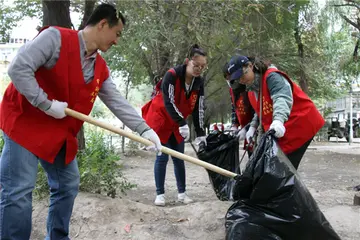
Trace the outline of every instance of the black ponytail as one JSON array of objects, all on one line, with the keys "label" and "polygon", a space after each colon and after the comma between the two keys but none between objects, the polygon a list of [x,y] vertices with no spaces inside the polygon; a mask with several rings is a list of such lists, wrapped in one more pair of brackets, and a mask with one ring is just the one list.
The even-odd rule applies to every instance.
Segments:
[{"label": "black ponytail", "polygon": [[192,45],[189,51],[189,53],[188,58],[190,59],[197,55],[204,56],[204,57],[208,55],[207,54],[202,48],[200,48],[198,44],[193,44],[195,45]]},{"label": "black ponytail", "polygon": [[[248,58],[254,67],[253,70],[255,73],[264,74],[268,68],[269,66],[269,64],[262,60],[256,57],[250,56],[248,56]],[[247,63],[246,66],[248,65]]]}]

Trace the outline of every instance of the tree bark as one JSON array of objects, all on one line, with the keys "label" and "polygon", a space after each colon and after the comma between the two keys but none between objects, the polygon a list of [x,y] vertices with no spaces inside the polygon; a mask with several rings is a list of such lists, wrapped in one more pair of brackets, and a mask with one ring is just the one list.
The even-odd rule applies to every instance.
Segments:
[{"label": "tree bark", "polygon": [[302,42],[301,35],[300,31],[299,26],[296,26],[294,35],[298,48],[298,54],[300,65],[299,71],[300,77],[299,84],[302,90],[307,94],[308,94],[308,83],[305,72],[304,67],[304,46]]},{"label": "tree bark", "polygon": [[[125,99],[128,100],[128,97],[130,89],[130,85],[132,77],[132,76],[133,75],[129,74],[126,81],[125,92]],[[126,137],[122,136],[122,153],[125,153],[125,138]],[[124,130],[126,126],[124,125],[126,124],[122,123],[122,127],[120,127]],[[130,74],[133,70],[133,66],[130,71]]]},{"label": "tree bark", "polygon": [[43,13],[43,26],[56,26],[68,28],[71,28],[72,26],[70,15],[70,0],[54,1],[48,0],[44,0],[42,1]]},{"label": "tree bark", "polygon": [[[89,18],[91,14],[94,9],[95,5],[95,1],[91,0],[87,0],[85,1],[84,10],[84,15],[81,23],[78,30],[82,30],[85,26],[85,25]],[[86,147],[85,135],[84,131],[84,127],[83,125],[77,135],[79,150],[84,150]]]},{"label": "tree bark", "polygon": [[96,1],[92,0],[86,0],[85,2],[84,9],[84,13],[81,24],[80,23],[79,30],[82,30],[85,26],[85,25],[87,22],[90,16],[94,9]]},{"label": "tree bark", "polygon": [[[70,16],[70,0],[55,1],[53,0],[42,0],[43,14],[43,26],[58,26],[62,27],[69,28],[73,27]],[[81,25],[80,24],[79,30],[83,29],[95,6],[95,1],[91,0],[86,0],[84,7],[84,14]],[[78,145],[78,150],[84,150],[86,146],[85,145],[85,139],[84,130],[83,125],[77,135]]]}]

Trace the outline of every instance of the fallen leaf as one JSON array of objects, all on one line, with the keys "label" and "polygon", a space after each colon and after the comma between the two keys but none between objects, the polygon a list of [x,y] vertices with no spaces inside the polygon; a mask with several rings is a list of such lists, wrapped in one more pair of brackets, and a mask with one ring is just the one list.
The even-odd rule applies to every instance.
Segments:
[{"label": "fallen leaf", "polygon": [[131,228],[131,225],[129,224],[127,224],[124,229],[127,233],[129,233]]},{"label": "fallen leaf", "polygon": [[175,222],[180,222],[189,221],[189,218],[183,219],[185,218],[180,218],[182,219],[179,219]]}]

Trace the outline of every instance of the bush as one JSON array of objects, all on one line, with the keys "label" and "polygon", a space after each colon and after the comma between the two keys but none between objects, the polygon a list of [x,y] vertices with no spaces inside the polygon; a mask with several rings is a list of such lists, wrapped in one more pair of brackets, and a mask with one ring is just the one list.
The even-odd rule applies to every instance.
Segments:
[{"label": "bush", "polygon": [[[117,195],[119,191],[123,193],[127,190],[136,186],[128,182],[121,172],[122,166],[119,162],[120,158],[114,151],[114,150],[106,140],[103,132],[98,130],[88,129],[85,134],[86,138],[86,149],[77,153],[77,158],[80,174],[80,191],[104,194],[113,198]],[[37,198],[42,198],[48,195],[49,191],[46,174],[40,165],[39,170],[36,187],[34,193]]]},{"label": "bush", "polygon": [[120,158],[114,151],[114,150],[105,139],[103,132],[99,131],[92,131],[87,133],[86,150],[78,152],[78,161],[81,179],[80,186],[80,190],[82,191],[98,193],[103,193],[114,198],[119,190],[124,193],[125,191],[134,187],[135,186],[127,181],[121,173],[122,166],[119,162]]}]

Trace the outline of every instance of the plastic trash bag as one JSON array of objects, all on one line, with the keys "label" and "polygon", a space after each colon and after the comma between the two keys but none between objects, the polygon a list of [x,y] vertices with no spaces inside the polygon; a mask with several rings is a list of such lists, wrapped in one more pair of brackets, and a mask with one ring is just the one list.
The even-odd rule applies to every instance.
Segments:
[{"label": "plastic trash bag", "polygon": [[247,164],[243,173],[236,181],[233,191],[233,197],[236,202],[228,209],[225,217],[226,239],[248,239],[255,240],[259,239],[290,240],[327,240],[340,239],[318,207],[315,201],[306,187],[301,181],[296,171],[282,151],[278,147],[271,133],[267,132],[262,138],[254,153]]},{"label": "plastic trash bag", "polygon": [[[206,146],[202,143],[200,143],[198,152],[197,153],[198,158],[202,160],[230,171],[232,172],[239,173],[239,142],[236,136],[231,135],[218,132],[215,132],[208,135],[206,140],[207,144]],[[210,181],[217,196],[219,200],[224,201],[232,200],[232,190],[236,181],[234,180],[211,171],[207,170],[209,177]]]},{"label": "plastic trash bag", "polygon": [[[301,240],[324,239],[329,240],[340,239],[318,207],[315,201],[300,178],[288,159],[278,147],[272,135],[268,131],[261,139],[258,146],[247,164],[243,174],[234,180],[208,170],[209,177],[217,197],[221,200],[232,200],[236,201],[228,210],[225,216],[226,239],[236,240],[241,239],[261,240],[265,239],[272,240]],[[199,146],[198,157],[205,161],[239,174],[239,144],[236,137],[220,133],[214,133],[207,136],[207,147],[203,144]]]}]

